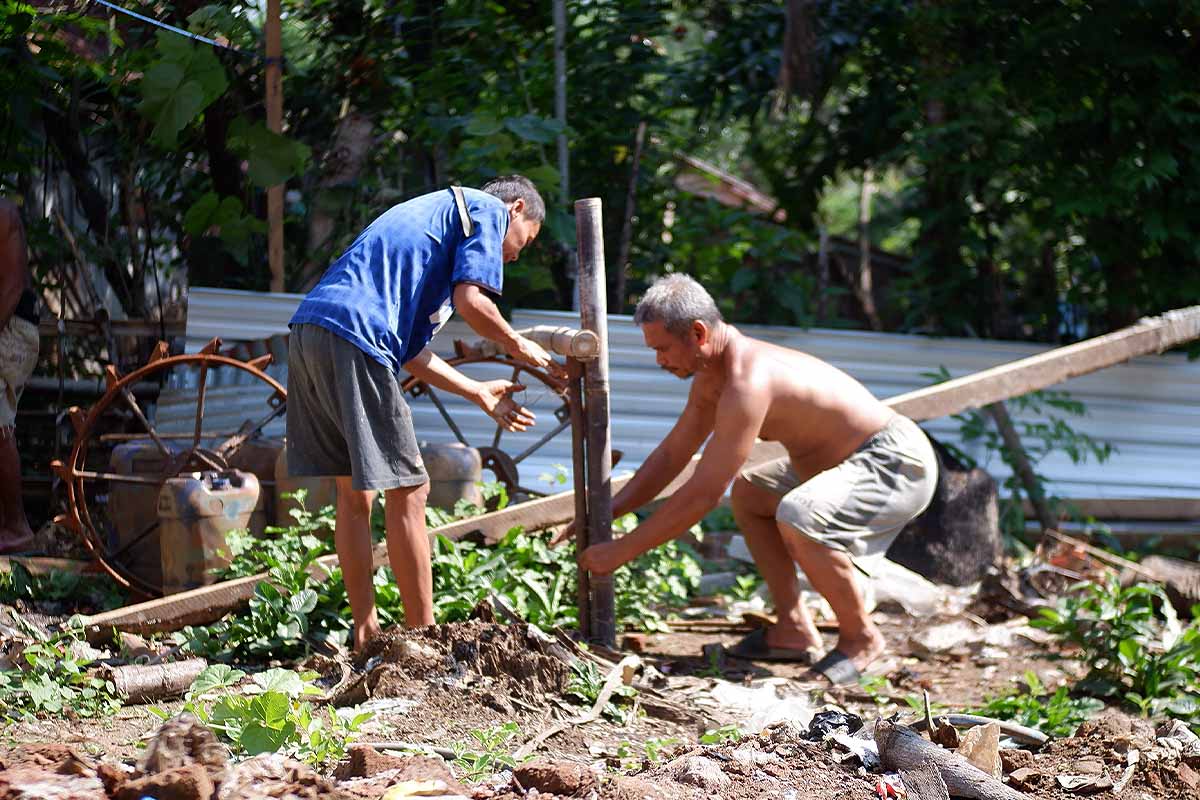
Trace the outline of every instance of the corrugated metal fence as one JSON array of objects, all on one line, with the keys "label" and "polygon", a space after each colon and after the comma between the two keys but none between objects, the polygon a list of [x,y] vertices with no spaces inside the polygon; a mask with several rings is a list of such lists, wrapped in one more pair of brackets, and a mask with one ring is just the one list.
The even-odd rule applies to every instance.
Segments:
[{"label": "corrugated metal fence", "polygon": [[[1069,498],[1200,498],[1200,364],[1175,354],[1143,358],[1057,386],[1087,406],[1088,417],[1066,417],[1076,430],[1112,444],[1117,450],[1104,465],[1091,461],[1076,466],[1065,454],[1054,454],[1038,465],[1056,495]],[[1022,343],[935,338],[853,331],[739,325],[746,334],[808,352],[841,367],[884,398],[930,384],[929,374],[944,366],[954,377],[1038,353],[1046,348]],[[609,320],[613,432],[614,446],[625,453],[618,469],[637,467],[669,430],[685,401],[689,384],[659,370],[630,317],[613,315]],[[187,329],[189,350],[196,350],[215,335],[227,341],[262,340],[282,333],[300,297],[199,288],[191,288]],[[245,419],[260,417],[266,409],[266,394],[246,385],[242,375],[210,381],[205,430],[234,432]],[[539,424],[531,433],[505,434],[500,446],[510,454],[520,453],[556,425],[551,416],[556,398],[538,385],[530,385],[524,397],[539,415]],[[570,468],[570,432],[565,430],[520,464],[522,483],[538,487],[538,475],[555,472],[555,464]],[[165,393],[158,409],[158,424],[166,430],[191,431],[195,405],[185,378]],[[472,445],[490,444],[496,426],[469,403],[441,393],[446,406]],[[412,403],[418,436],[431,442],[455,440],[428,398]],[[575,325],[578,319],[570,312],[517,310],[513,322],[517,328],[538,324]],[[478,338],[457,318],[440,333],[433,345],[442,356],[453,355],[453,340]],[[958,441],[958,423],[950,418],[926,422],[927,429],[944,440]],[[968,447],[999,478],[1008,473],[999,458]],[[271,366],[272,376],[285,382],[285,365]],[[476,377],[510,377],[507,372],[493,372]],[[276,423],[267,433],[281,435],[283,425]]]}]

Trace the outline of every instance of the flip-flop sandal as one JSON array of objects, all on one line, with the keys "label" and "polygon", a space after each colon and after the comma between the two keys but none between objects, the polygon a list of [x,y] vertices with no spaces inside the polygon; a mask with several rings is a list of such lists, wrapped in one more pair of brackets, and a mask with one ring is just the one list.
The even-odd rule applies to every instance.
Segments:
[{"label": "flip-flop sandal", "polygon": [[729,655],[749,660],[765,661],[788,662],[807,665],[812,663],[812,657],[808,650],[795,648],[783,648],[771,646],[767,641],[767,628],[759,628],[745,635],[736,645],[726,651]]},{"label": "flip-flop sandal", "polygon": [[835,687],[857,685],[861,678],[861,674],[849,657],[837,649],[831,650],[811,667],[812,672],[823,676]]}]

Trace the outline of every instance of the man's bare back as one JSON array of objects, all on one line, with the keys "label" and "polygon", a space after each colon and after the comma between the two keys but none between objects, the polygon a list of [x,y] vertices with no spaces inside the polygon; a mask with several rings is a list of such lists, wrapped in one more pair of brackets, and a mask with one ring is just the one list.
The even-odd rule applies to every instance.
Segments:
[{"label": "man's bare back", "polygon": [[[697,372],[688,403],[695,403],[714,414],[714,430],[722,427],[722,419],[716,412],[724,393],[734,391],[762,394],[767,399],[768,407],[757,436],[764,440],[777,441],[787,450],[797,475],[803,481],[842,462],[871,436],[886,426],[895,413],[876,398],[859,382],[841,370],[807,354],[743,335],[732,326],[724,326],[728,340],[720,361],[710,369]],[[722,457],[721,453],[706,452],[705,457]]]}]

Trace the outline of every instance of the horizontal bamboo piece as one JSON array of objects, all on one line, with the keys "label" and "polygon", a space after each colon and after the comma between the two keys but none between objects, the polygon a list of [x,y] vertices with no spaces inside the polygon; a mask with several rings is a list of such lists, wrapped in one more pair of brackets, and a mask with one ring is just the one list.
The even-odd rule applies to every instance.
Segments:
[{"label": "horizontal bamboo piece", "polygon": [[[561,326],[538,325],[531,328],[516,330],[518,334],[530,339],[551,352],[581,361],[590,361],[596,358],[600,349],[599,339],[595,333],[589,330],[582,330]],[[473,341],[455,340],[455,352],[461,357],[494,357],[505,353],[504,349],[497,343],[490,340],[482,339]]]}]

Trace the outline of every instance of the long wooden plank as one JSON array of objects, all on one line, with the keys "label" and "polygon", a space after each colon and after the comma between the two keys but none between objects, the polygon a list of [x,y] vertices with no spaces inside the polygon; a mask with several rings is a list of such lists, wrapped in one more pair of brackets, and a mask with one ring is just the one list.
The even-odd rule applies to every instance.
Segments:
[{"label": "long wooden plank", "polygon": [[[1194,306],[1140,321],[1136,326],[885,400],[895,410],[919,421],[957,413],[1041,389],[1067,379],[1118,364],[1140,355],[1160,352],[1200,337],[1200,306]],[[214,621],[248,600],[262,576],[254,576],[209,586],[127,607],[84,619],[90,630],[98,632],[116,627],[126,631],[155,632]],[[514,526],[521,525],[531,532],[566,522],[574,517],[573,492],[564,492],[431,530],[454,540],[478,530],[489,541],[498,541]],[[775,442],[758,442],[747,463],[756,463],[785,455],[783,448]],[[671,494],[691,477],[699,458],[693,459],[659,497]],[[381,545],[372,553],[375,565],[387,564],[386,549]],[[336,566],[336,555],[320,559],[325,566]],[[613,479],[614,492],[627,482],[628,477]]]},{"label": "long wooden plank", "polygon": [[1135,325],[1115,332],[997,366],[987,370],[896,396],[886,401],[895,410],[917,421],[938,418],[1019,396],[1092,372],[1122,363],[1138,356],[1158,353],[1200,337],[1200,305],[1168,312],[1158,317],[1145,318]]}]

